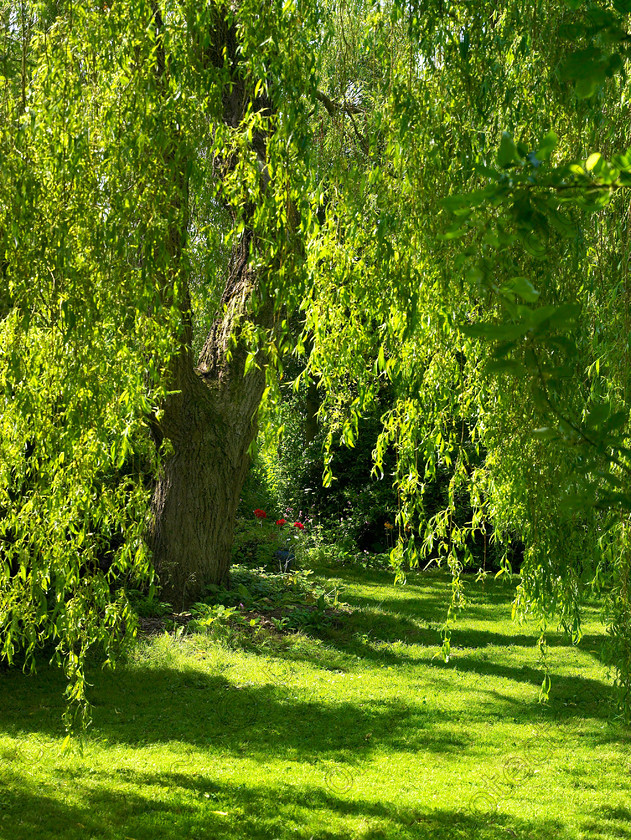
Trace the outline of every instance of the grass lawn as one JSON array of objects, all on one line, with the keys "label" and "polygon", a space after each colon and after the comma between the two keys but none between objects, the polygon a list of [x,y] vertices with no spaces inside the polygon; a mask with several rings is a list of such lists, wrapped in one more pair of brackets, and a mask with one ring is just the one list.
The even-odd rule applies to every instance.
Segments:
[{"label": "grass lawn", "polygon": [[467,584],[472,603],[453,629],[451,661],[444,663],[438,654],[449,585],[443,573],[413,574],[405,587],[393,587],[389,573],[340,569],[317,572],[343,585],[342,597],[355,611],[323,638],[266,636],[256,648],[242,649],[197,634],[175,638],[166,634],[141,642],[131,662],[113,672],[92,672],[93,724],[82,746],[74,741],[64,752],[61,720],[63,677],[44,665],[35,678],[11,671],[0,676],[0,839],[13,840],[51,838],[104,838],[108,840],[180,840],[184,838],[318,838],[446,840],[460,838],[540,840],[618,840],[631,837],[631,755],[628,729],[612,719],[610,684],[599,657],[602,633],[597,610],[590,611],[583,641],[575,648],[561,634],[549,636],[549,665],[553,683],[548,705],[538,703],[543,674],[536,645],[537,627],[510,621],[511,587],[500,581]]}]

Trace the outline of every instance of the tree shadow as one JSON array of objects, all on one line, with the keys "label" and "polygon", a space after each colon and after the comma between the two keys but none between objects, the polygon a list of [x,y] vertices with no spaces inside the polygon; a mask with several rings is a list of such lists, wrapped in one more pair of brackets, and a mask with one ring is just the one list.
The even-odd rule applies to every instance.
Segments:
[{"label": "tree shadow", "polygon": [[[439,751],[453,747],[448,741],[434,740],[425,732],[428,709],[389,701],[374,709],[370,704],[327,704],[297,693],[292,681],[292,670],[309,665],[320,670],[353,670],[363,662],[395,667],[433,664],[425,677],[429,689],[444,693],[455,678],[468,675],[467,690],[514,715],[516,702],[500,693],[489,678],[500,678],[532,687],[532,704],[519,703],[520,720],[531,721],[553,714],[563,719],[587,717],[606,721],[611,715],[612,689],[597,681],[575,676],[553,675],[550,703],[544,713],[536,701],[545,672],[531,665],[507,665],[489,658],[484,649],[495,646],[534,647],[536,634],[510,634],[469,628],[455,629],[452,638],[452,658],[448,664],[435,657],[441,642],[439,631],[424,619],[413,618],[415,611],[442,598],[435,577],[417,588],[423,592],[408,599],[355,597],[364,606],[348,618],[341,633],[329,632],[322,647],[303,645],[288,649],[266,649],[260,670],[267,671],[266,685],[243,685],[223,672],[183,671],[177,668],[128,666],[111,673],[94,672],[88,679],[95,684],[89,695],[94,706],[94,725],[110,739],[124,744],[175,738],[198,745],[209,744],[214,740],[229,744],[235,733],[248,730],[248,740],[257,751],[270,749],[270,731],[287,752],[301,751],[306,755],[349,748],[344,743],[360,746],[367,730],[393,750],[404,741],[409,747],[409,721],[419,734],[415,748]],[[0,677],[0,721],[7,732],[25,729],[59,736],[64,680],[60,672],[45,665],[35,679],[11,671]],[[361,585],[392,580],[388,574],[370,571],[360,580]],[[585,645],[596,645],[599,636],[583,637]],[[507,599],[505,587],[494,593],[495,599]],[[304,734],[306,720],[311,722],[311,737]],[[270,653],[278,667],[269,666]],[[342,740],[334,733],[347,732]]]},{"label": "tree shadow", "polygon": [[[50,791],[28,789],[24,767],[38,756],[1,755],[0,814],[17,820],[12,840],[30,837],[174,838],[186,836],[276,839],[295,836],[317,812],[317,828],[306,835],[324,839],[354,836],[332,827],[336,819],[360,821],[362,838],[411,838],[449,840],[467,836],[488,840],[511,836],[530,840],[579,840],[557,820],[522,821],[487,808],[483,800],[456,810],[414,810],[348,794],[377,750],[417,754],[429,766],[440,756],[457,762],[459,754],[476,748],[473,731],[487,709],[494,719],[517,715],[526,739],[536,743],[563,741],[566,724],[609,720],[611,689],[597,680],[554,674],[550,703],[542,707],[536,700],[544,672],[532,665],[507,665],[482,656],[488,646],[533,646],[535,637],[466,628],[450,663],[437,659],[423,673],[423,686],[430,698],[411,702],[367,696],[341,702],[319,696],[318,680],[304,687],[304,667],[315,668],[324,679],[358,679],[367,665],[426,666],[439,643],[438,631],[395,599],[355,598],[369,608],[355,613],[343,634],[330,634],[320,646],[308,642],[288,648],[266,649],[255,683],[226,660],[210,667],[130,664],[114,672],[90,671],[94,737],[117,748],[163,746],[173,750],[173,763],[160,769],[114,766],[95,771],[84,763],[56,770],[58,781],[72,788],[74,804],[63,805]],[[0,723],[5,732],[18,736],[27,731],[61,740],[64,678],[58,670],[44,666],[34,679],[12,670],[0,676]],[[233,785],[208,767],[223,757],[256,759],[263,768],[268,761],[286,762],[289,767],[309,767],[320,783],[300,781],[289,771],[287,784],[277,789],[266,788],[264,771],[244,785]],[[627,809],[610,809],[593,816],[589,836],[606,838],[629,821]],[[479,699],[476,708],[450,707],[439,699],[462,688]],[[592,746],[619,740],[619,733],[599,725],[581,733]],[[529,702],[502,690],[503,681],[530,686]]]},{"label": "tree shadow", "polygon": [[[305,660],[290,660],[288,670],[269,671],[268,682],[254,684],[233,673],[184,672],[172,667],[128,667],[112,673],[96,673],[93,677],[93,734],[111,745],[139,746],[177,742],[197,749],[243,756],[243,751],[263,762],[272,759],[305,762],[329,761],[362,762],[379,750],[426,755],[456,755],[473,746],[473,737],[462,724],[476,721],[487,707],[494,718],[518,715],[523,726],[552,723],[556,726],[587,719],[608,720],[611,710],[603,700],[601,683],[576,677],[555,677],[552,699],[546,708],[536,701],[542,674],[531,667],[512,668],[495,663],[459,658],[456,667],[438,661],[427,675],[425,686],[431,700],[419,696],[417,702],[365,697],[355,701],[321,700],[316,690],[295,684],[292,668],[312,664]],[[27,677],[0,684],[1,722],[6,733],[32,732],[51,737],[61,737],[61,701],[56,707],[27,700]],[[460,680],[466,680],[466,690],[480,698],[476,708],[465,710],[440,706],[440,696],[460,689]],[[505,695],[489,677],[529,683],[533,688],[531,703]],[[616,740],[617,733],[599,730],[586,736],[596,745],[608,738]],[[48,674],[48,691],[61,698],[62,679],[55,689]],[[353,675],[339,674],[341,680]]]},{"label": "tree shadow", "polygon": [[590,820],[584,822],[582,827],[588,837],[592,840],[608,840],[612,835],[622,840],[631,837],[631,809],[623,806],[615,807],[606,806],[598,809]]},{"label": "tree shadow", "polygon": [[[364,758],[377,746],[395,751],[412,749],[446,754],[466,747],[466,738],[430,728],[431,716],[421,701],[415,706],[398,701],[326,702],[293,685],[291,672],[280,676],[270,675],[270,683],[256,685],[231,681],[223,674],[184,674],[176,669],[164,668],[130,669],[93,675],[93,732],[111,744],[138,746],[176,741],[204,749],[218,749],[240,755],[246,741],[249,755],[307,761],[335,759],[355,753]],[[53,737],[62,735],[60,719],[61,703],[56,706],[24,705],[22,701],[24,686],[13,685],[12,702],[4,704],[1,720],[4,731],[10,734],[27,731]],[[5,691],[0,689],[0,702]]]},{"label": "tree shadow", "polygon": [[[414,593],[404,598],[391,597],[385,598],[380,595],[355,594],[348,601],[368,616],[380,613],[380,622],[387,621],[386,616],[401,623],[400,631],[407,633],[403,638],[424,644],[429,637],[422,630],[439,633],[446,619],[449,601],[451,576],[441,570],[424,573],[413,572],[405,586],[406,593]],[[468,602],[463,611],[463,620],[494,623],[497,618],[497,606],[505,606],[507,617],[511,614],[510,600],[514,591],[513,583],[491,582],[479,582],[468,580],[466,584]],[[460,647],[478,647],[495,644],[502,646],[511,645],[530,647],[537,641],[540,631],[533,625],[532,631],[523,633],[481,631],[462,627],[456,623],[452,629]],[[363,588],[375,586],[375,591],[381,592],[384,585],[392,584],[392,576],[385,572],[368,570],[361,575],[361,584]],[[548,647],[574,647],[568,634],[561,630],[546,632]],[[596,648],[590,652],[602,661],[602,649],[603,637],[593,634],[584,634],[579,645],[583,648],[589,647]],[[341,570],[342,574],[335,575],[351,582],[357,582],[357,573],[353,574],[347,570]],[[397,633],[395,626],[388,633],[390,639],[383,637],[385,641],[391,640]],[[357,618],[358,624],[363,619]]]},{"label": "tree shadow", "polygon": [[[65,801],[24,786],[17,777],[6,780],[1,789],[2,815],[9,819],[11,840],[99,837],[105,840],[156,840],[179,840],[183,837],[197,837],[206,840],[284,840],[291,837],[310,837],[314,840],[347,840],[354,837],[369,840],[459,840],[465,836],[481,840],[506,840],[507,836],[523,840],[579,840],[580,835],[556,819],[521,819],[467,802],[462,807],[429,809],[411,804],[385,803],[354,794],[352,778],[343,791],[335,789],[335,782],[322,767],[322,784],[288,782],[281,786],[267,786],[262,778],[253,779],[251,785],[236,785],[227,780],[211,781],[195,773],[127,773],[125,781],[135,786],[134,792],[117,786],[119,774],[116,768],[102,774],[95,785],[94,775],[80,770],[73,774],[73,801]],[[629,837],[629,809],[611,809],[595,816],[586,827],[594,840],[612,836]]]}]

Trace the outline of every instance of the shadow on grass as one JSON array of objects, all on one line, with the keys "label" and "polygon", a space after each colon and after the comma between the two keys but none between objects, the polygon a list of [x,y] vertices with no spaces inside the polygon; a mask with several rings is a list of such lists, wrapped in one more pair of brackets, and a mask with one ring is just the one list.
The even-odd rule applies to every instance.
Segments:
[{"label": "shadow on grass", "polygon": [[[348,599],[351,604],[368,615],[379,614],[379,624],[388,617],[395,619],[401,623],[398,633],[405,632],[405,636],[397,635],[396,627],[384,627],[382,638],[387,641],[402,637],[409,643],[416,643],[415,632],[420,644],[433,643],[431,633],[439,632],[446,618],[450,595],[450,576],[442,571],[434,571],[427,574],[411,573],[404,588],[392,586],[392,576],[387,573],[368,570],[361,574],[360,585],[369,593],[356,594]],[[497,623],[497,607],[504,607],[507,621],[511,615],[511,603],[515,589],[513,583],[500,581],[480,582],[465,579],[465,592],[468,602],[463,611],[465,621]],[[465,629],[455,624],[454,631],[460,647],[481,647],[485,645],[513,645],[529,647],[536,643],[539,634],[536,626],[528,633],[493,632]],[[585,634],[580,641],[581,649],[592,648],[591,653],[601,660],[603,636]],[[546,638],[549,647],[573,647],[568,633],[547,631]],[[399,597],[382,597],[383,586],[388,586],[393,591],[401,593]],[[354,581],[353,572],[344,570],[335,576],[350,582]],[[599,613],[595,608],[585,605],[586,612]],[[428,629],[430,634],[419,632],[424,628]],[[371,587],[376,591],[374,596],[370,594]]]},{"label": "shadow on grass", "polygon": [[[345,649],[366,658],[374,658],[374,654],[366,646],[366,642],[382,642],[389,643],[400,641],[407,645],[417,645],[439,649],[442,644],[441,627],[435,624],[425,625],[420,621],[401,615],[397,608],[398,602],[389,605],[380,603],[381,610],[366,606],[359,608],[345,620],[342,630],[339,634],[332,632],[328,638],[336,642],[338,638]],[[537,648],[538,633],[529,633],[500,632],[467,628],[456,624],[451,627],[452,647],[479,649],[489,647],[512,647]],[[547,634],[546,640],[549,647],[572,647],[571,639],[560,634]],[[600,637],[584,637],[584,647],[591,640],[595,645]],[[410,662],[418,661],[418,657],[410,654],[407,658]],[[348,633],[354,633],[356,638],[348,640]]]},{"label": "shadow on grass", "polygon": [[594,817],[581,826],[591,840],[601,840],[601,838],[607,838],[612,835],[624,840],[631,837],[631,810],[627,807],[606,807],[598,809]]},{"label": "shadow on grass", "polygon": [[[548,702],[543,705],[535,702],[530,708],[533,715],[529,714],[529,708],[520,701],[519,706],[520,719],[525,715],[526,720],[531,716],[538,719],[552,717],[565,718],[576,717],[583,718],[587,717],[604,721],[610,720],[614,711],[613,707],[614,697],[613,688],[599,681],[579,676],[571,676],[552,674],[550,692]],[[527,683],[533,688],[533,696],[539,692],[545,673],[542,669],[529,666],[512,667],[462,654],[458,652],[451,663],[437,662],[434,668],[448,674],[455,671],[460,675],[469,675],[473,680],[473,686],[469,681],[467,689],[486,693],[498,700],[501,695],[485,677],[501,678],[512,682]]]},{"label": "shadow on grass", "polygon": [[[95,671],[90,675],[94,708],[93,738],[114,747],[164,747],[173,752],[173,761],[156,766],[128,766],[120,753],[112,752],[112,764],[96,770],[80,757],[68,767],[49,759],[57,789],[30,789],[28,768],[39,756],[29,753],[0,756],[0,836],[18,840],[35,837],[175,840],[184,837],[277,840],[292,837],[321,839],[446,840],[469,837],[485,840],[513,837],[528,840],[579,840],[556,820],[524,821],[489,810],[461,807],[423,812],[405,804],[391,805],[355,794],[361,774],[377,750],[413,754],[429,767],[442,755],[453,759],[474,746],[468,727],[490,716],[496,719],[516,715],[523,725],[608,719],[610,690],[595,680],[554,675],[551,703],[544,709],[535,700],[544,673],[530,665],[510,665],[484,658],[486,647],[534,646],[535,636],[465,628],[455,632],[452,642],[460,647],[450,664],[437,660],[422,672],[424,689],[431,697],[425,705],[421,696],[409,703],[365,694],[356,701],[328,701],[319,695],[318,679],[306,687],[293,678],[310,665],[326,678],[339,667],[335,679],[361,679],[368,665],[401,667],[427,665],[440,640],[432,621],[443,618],[444,597],[433,582],[407,590],[405,599],[355,595],[353,603],[363,606],[321,644],[267,649],[261,663],[265,681],[252,683],[226,666],[196,670],[162,664],[130,665],[111,673]],[[35,733],[60,739],[64,681],[60,672],[43,666],[35,679],[12,671],[0,676],[0,727],[10,734]],[[222,762],[242,758],[288,763],[287,784],[270,788],[265,771],[237,786],[224,776]],[[629,818],[628,809],[610,809],[594,815],[588,834],[592,838],[621,836]],[[480,700],[463,711],[440,704],[441,696],[463,689]],[[502,692],[504,680],[532,687],[531,703]],[[391,577],[380,573],[366,573],[359,582],[364,587]],[[587,736],[594,745],[607,736],[601,727]],[[404,648],[412,643],[432,649],[415,655]],[[508,601],[509,593],[494,593],[498,603]],[[68,791],[69,803],[62,804],[59,790]],[[334,826],[342,820],[348,823],[341,831]]]},{"label": "shadow on grass", "polygon": [[[413,706],[395,699],[354,702],[324,702],[307,689],[292,687],[291,682],[257,685],[227,681],[226,677],[200,673],[185,675],[175,669],[164,668],[122,669],[113,673],[99,674],[91,691],[94,704],[92,733],[111,745],[142,746],[175,742],[190,744],[198,749],[219,750],[240,756],[246,743],[248,755],[306,761],[347,759],[353,753],[358,761],[367,756],[373,748],[423,751],[446,754],[465,747],[468,739],[430,727],[439,714],[421,702]],[[6,733],[35,732],[54,737],[62,735],[60,721],[61,701],[54,706],[28,705],[25,677],[0,685],[1,723]],[[55,696],[60,697],[63,683],[49,675],[48,690]]]},{"label": "shadow on grass", "polygon": [[[408,643],[432,644],[446,619],[450,595],[449,576],[443,572],[431,573],[426,577],[416,572],[404,587],[393,587],[391,577],[386,573],[369,570],[362,573],[360,584],[363,591],[346,598],[357,611],[352,617],[358,624],[376,622],[378,637],[388,642],[401,637]],[[465,585],[468,602],[462,613],[465,621],[497,623],[499,605],[505,607],[505,617],[510,627],[511,604],[515,588],[510,584],[497,582],[485,583],[468,580]],[[529,647],[536,643],[539,635],[536,627],[525,633],[484,631],[482,636],[479,630],[461,627],[456,623],[453,628],[460,647],[481,647],[485,645],[513,645]],[[571,639],[565,633],[548,631],[546,638],[549,647],[572,647]],[[590,645],[600,646],[601,636],[584,636],[581,643],[583,647]],[[383,597],[384,585],[399,596]],[[352,575],[345,570],[344,576],[335,575],[343,580],[353,581]]]},{"label": "shadow on grass", "polygon": [[[543,712],[536,700],[544,674],[541,669],[526,665],[507,665],[487,657],[486,647],[535,647],[536,631],[530,635],[455,627],[452,637],[453,655],[450,664],[434,657],[440,645],[440,632],[422,616],[437,615],[444,607],[446,574],[416,575],[400,597],[383,598],[384,582],[391,586],[391,574],[367,569],[357,581],[363,590],[375,586],[375,596],[356,594],[352,600],[359,608],[344,621],[341,630],[329,633],[325,645],[265,649],[280,665],[279,673],[270,673],[267,686],[240,685],[221,672],[212,673],[165,667],[128,666],[111,673],[95,672],[90,680],[96,684],[90,694],[94,709],[94,726],[110,740],[122,743],[144,743],[180,740],[197,745],[232,742],[235,734],[247,730],[250,745],[266,752],[274,742],[286,752],[302,751],[307,754],[362,747],[366,731],[373,733],[374,741],[396,750],[403,742],[408,749],[448,750],[454,745],[431,740],[426,731],[433,712],[429,707],[391,702],[327,704],[292,688],[291,670],[308,664],[320,670],[337,669],[352,671],[366,664],[395,667],[434,665],[426,671],[427,688],[438,693],[457,690],[453,679],[469,675],[466,687],[495,705],[498,714],[518,712],[524,722],[539,721],[551,712],[561,718],[584,717],[606,720],[611,716],[612,688],[578,676],[554,676],[550,707]],[[59,736],[64,679],[57,670],[44,666],[36,678],[27,678],[12,670],[0,677],[0,725],[7,731],[38,731]],[[532,704],[505,697],[487,678],[501,678],[532,687]],[[508,604],[511,588],[504,585],[485,589],[484,596],[492,604]],[[484,585],[470,583],[477,598]],[[597,645],[599,636],[582,640],[587,645]],[[350,580],[357,580],[358,574],[340,570]],[[490,621],[494,616],[491,606],[483,611]],[[441,711],[444,720],[453,716]],[[421,649],[410,651],[412,643]]]},{"label": "shadow on grass", "polygon": [[[275,788],[266,786],[263,780],[255,780],[251,786],[235,785],[227,781],[212,784],[193,774],[137,774],[129,779],[137,786],[135,791],[117,788],[118,775],[116,769],[99,780],[105,786],[99,786],[88,772],[75,774],[73,780],[73,802],[64,803],[43,791],[26,790],[17,779],[5,780],[1,790],[3,825],[9,819],[11,840],[30,840],[34,838],[88,838],[150,840],[181,840],[184,836],[216,840],[283,840],[290,837],[308,837],[318,840],[459,840],[464,837],[479,840],[504,840],[508,836],[522,840],[578,840],[579,835],[569,832],[560,821],[551,819],[520,819],[490,810],[470,810],[467,806],[424,810],[411,805],[390,805],[354,795],[352,788],[341,794],[320,785],[291,783]],[[601,828],[620,830],[619,837],[628,837],[628,814],[622,813],[597,815],[590,823],[590,838],[597,840]]]},{"label": "shadow on grass", "polygon": [[[424,686],[431,699],[419,695],[413,702],[365,696],[358,702],[322,700],[316,685],[312,688],[292,684],[292,671],[271,674],[267,684],[244,683],[236,674],[230,680],[225,673],[187,672],[168,667],[128,667],[112,673],[98,673],[93,676],[93,734],[111,745],[142,746],[175,742],[213,753],[218,751],[238,757],[245,752],[251,757],[312,762],[324,760],[362,762],[376,750],[434,755],[457,754],[473,744],[465,723],[475,724],[489,714],[495,719],[517,715],[523,725],[591,719],[607,720],[611,710],[602,698],[602,684],[574,677],[555,677],[553,700],[546,709],[536,702],[542,674],[531,668],[512,668],[491,662],[482,662],[461,657],[454,668],[439,662],[428,672]],[[0,681],[0,724],[7,733],[33,732],[55,737],[62,736],[60,721],[63,680],[53,672],[31,679],[15,673]],[[497,681],[488,677],[531,683],[533,689],[531,703],[502,693]],[[477,695],[479,702],[464,710],[441,706],[441,696],[462,690]],[[46,695],[54,701],[40,703],[42,691],[30,693],[31,683],[46,679]],[[298,661],[293,666],[299,669],[306,663]]]}]

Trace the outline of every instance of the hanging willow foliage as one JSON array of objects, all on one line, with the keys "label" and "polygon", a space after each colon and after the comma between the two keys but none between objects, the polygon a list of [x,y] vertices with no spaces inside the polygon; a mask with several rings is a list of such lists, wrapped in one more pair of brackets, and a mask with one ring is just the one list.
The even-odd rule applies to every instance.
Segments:
[{"label": "hanging willow foliage", "polygon": [[[126,589],[152,583],[157,565],[163,587],[182,600],[228,575],[233,520],[260,398],[274,399],[287,353],[309,356],[304,376],[316,379],[324,396],[320,413],[330,438],[354,446],[360,417],[374,406],[385,382],[393,396],[374,455],[377,473],[392,448],[401,508],[394,564],[440,559],[454,572],[454,605],[464,597],[460,576],[475,532],[491,530],[498,544],[520,539],[526,547],[517,604],[560,620],[578,640],[582,601],[595,590],[608,593],[614,665],[627,709],[631,674],[628,654],[629,376],[628,184],[627,4],[476,2],[206,2],[104,0],[100,3],[2,3],[0,14],[0,402],[0,635],[3,657],[31,665],[36,649],[50,644],[69,675],[71,698],[84,701],[83,661],[94,644],[111,660],[135,629]],[[450,472],[448,506],[430,515],[424,508],[424,486],[442,469]],[[456,519],[457,498],[471,498],[472,522]]]}]

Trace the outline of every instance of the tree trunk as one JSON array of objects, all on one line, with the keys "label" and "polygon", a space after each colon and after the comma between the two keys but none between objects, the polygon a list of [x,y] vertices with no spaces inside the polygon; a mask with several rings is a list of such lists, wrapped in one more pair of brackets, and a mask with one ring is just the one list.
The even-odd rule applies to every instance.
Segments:
[{"label": "tree trunk", "polygon": [[[238,338],[238,322],[247,304],[247,294],[252,285],[248,268],[249,237],[244,237],[238,251],[233,252],[228,281],[222,302],[227,308],[226,314],[216,320],[194,369],[189,348],[184,347],[174,363],[173,377],[176,393],[167,400],[157,435],[170,441],[172,453],[167,457],[153,495],[151,539],[155,565],[164,591],[178,609],[198,598],[207,584],[228,584],[236,511],[249,464],[248,450],[257,432],[256,416],[265,386],[264,366],[254,367],[245,375],[246,348]],[[267,327],[272,321],[270,305],[259,311],[256,322]],[[230,338],[236,329],[238,339],[229,354]]]},{"label": "tree trunk", "polygon": [[[257,279],[249,264],[255,239],[248,227],[248,218],[254,211],[253,207],[244,210],[245,230],[232,253],[219,312],[195,367],[192,359],[189,303],[185,301],[183,312],[188,327],[172,365],[170,391],[160,421],[152,426],[158,444],[167,438],[172,450],[164,463],[154,491],[149,539],[164,594],[178,609],[200,597],[206,584],[228,584],[236,511],[249,464],[248,450],[256,434],[256,416],[265,386],[264,359],[245,374],[247,347],[239,338],[239,323],[255,321],[257,325],[268,329],[273,324],[273,301],[262,305],[252,317],[249,304]],[[231,82],[223,88],[223,122],[237,129],[249,107],[271,114],[271,103],[261,95],[254,97],[246,88],[239,70],[239,55],[236,25],[227,25],[220,14],[207,51],[208,61],[222,67],[227,54],[233,70]],[[267,136],[256,132],[249,140],[260,161],[261,190],[267,189],[266,154]],[[171,229],[168,242],[174,265],[181,264],[186,241],[186,229]],[[174,182],[174,203],[188,197],[183,164]],[[226,173],[238,162],[229,154],[225,160],[217,160],[218,171]],[[158,75],[162,77],[166,64],[164,56],[158,49]],[[188,224],[187,211],[171,214]],[[163,25],[157,5],[155,13],[160,32]]]},{"label": "tree trunk", "polygon": [[169,437],[174,451],[165,462],[153,496],[153,529],[152,538],[154,558],[163,588],[173,600],[177,609],[198,597],[206,584],[228,584],[236,511],[248,467],[248,448],[256,432],[255,415],[264,388],[264,377],[258,372],[243,378],[239,387],[225,389],[215,382],[211,388],[194,374],[176,404],[169,406],[169,420],[177,430]]}]

